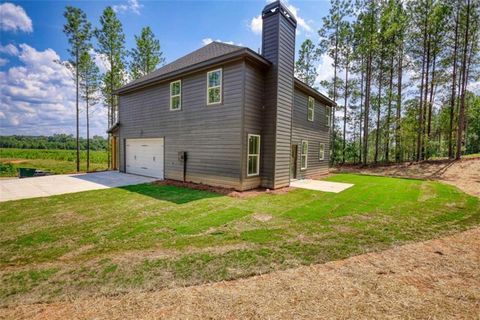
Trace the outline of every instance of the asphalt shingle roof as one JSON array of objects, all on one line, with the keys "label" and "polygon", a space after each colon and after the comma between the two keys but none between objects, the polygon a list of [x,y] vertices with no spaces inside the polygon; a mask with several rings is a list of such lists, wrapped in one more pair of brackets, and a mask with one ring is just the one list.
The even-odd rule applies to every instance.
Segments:
[{"label": "asphalt shingle roof", "polygon": [[140,78],[129,83],[120,89],[125,89],[136,86],[141,83],[147,83],[156,78],[162,77],[164,75],[172,73],[202,62],[238,51],[241,51],[247,49],[246,47],[238,46],[214,41],[211,43],[184,56]]}]

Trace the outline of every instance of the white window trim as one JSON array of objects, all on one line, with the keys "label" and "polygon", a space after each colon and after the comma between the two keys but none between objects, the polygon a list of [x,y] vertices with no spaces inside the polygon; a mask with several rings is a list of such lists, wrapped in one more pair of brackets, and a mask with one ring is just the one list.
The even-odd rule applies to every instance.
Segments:
[{"label": "white window trim", "polygon": [[[213,70],[207,72],[207,84],[206,99],[207,105],[217,105],[222,103],[223,99],[222,93],[223,89],[223,69],[221,68]],[[209,74],[216,72],[217,72],[220,71],[220,84],[219,86],[215,86],[209,87]],[[220,101],[218,102],[209,102],[209,89],[213,89],[216,88],[220,88]]]},{"label": "white window trim", "polygon": [[[260,171],[260,160],[261,140],[261,136],[257,134],[248,134],[247,139],[247,164],[246,162],[247,170],[247,177],[249,177],[258,176]],[[250,137],[258,137],[258,154],[250,154],[250,150],[249,145]],[[257,156],[257,172],[255,173],[248,173],[248,168],[249,160],[250,156]]]},{"label": "white window trim", "polygon": [[[301,166],[300,170],[306,170],[308,167],[308,141],[306,140],[302,140],[301,143],[301,163],[300,161]],[[306,151],[305,155],[303,153],[303,144],[305,143],[307,147],[306,146]],[[305,156],[305,166],[303,168],[303,162],[302,160],[303,156]]]},{"label": "white window trim", "polygon": [[[319,145],[319,160],[325,160],[325,143],[320,143]],[[320,152],[322,149],[321,147],[323,146],[323,151],[321,154]]]},{"label": "white window trim", "polygon": [[329,127],[331,126],[331,107],[327,106],[325,106],[326,115],[327,121],[326,126]]},{"label": "white window trim", "polygon": [[[170,83],[170,111],[177,111],[182,109],[182,81],[180,80],[176,80],[171,82]],[[179,94],[175,95],[172,95],[172,85],[176,83],[180,83],[180,90]],[[179,97],[180,99],[179,107],[176,109],[175,110],[172,106],[172,101],[174,97]]]},{"label": "white window trim", "polygon": [[[308,98],[307,107],[307,120],[313,122],[314,122],[315,116],[315,99],[313,97],[309,96]],[[312,101],[313,100],[312,113],[312,117],[310,120],[309,116],[310,106],[310,101]]]}]

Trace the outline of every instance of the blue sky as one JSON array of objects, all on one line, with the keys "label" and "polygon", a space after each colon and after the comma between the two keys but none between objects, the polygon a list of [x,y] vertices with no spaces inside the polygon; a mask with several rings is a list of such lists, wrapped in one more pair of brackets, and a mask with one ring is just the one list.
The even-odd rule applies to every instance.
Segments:
[{"label": "blue sky", "polygon": [[[158,1],[124,0],[121,1],[18,1],[10,2],[2,1],[0,5],[0,103],[0,134],[31,134],[74,133],[75,120],[74,113],[75,92],[73,82],[67,69],[52,60],[65,60],[69,58],[67,50],[68,44],[62,30],[65,22],[63,14],[66,5],[77,6],[84,10],[94,26],[98,26],[99,17],[106,6],[113,6],[121,20],[126,38],[126,48],[134,47],[134,35],[140,33],[142,26],[150,26],[161,44],[167,63],[209,43],[212,39],[247,46],[256,51],[261,47],[261,20],[259,15],[267,1]],[[321,25],[321,18],[327,14],[329,7],[329,1],[299,1],[289,0],[287,4],[297,17],[297,50],[304,39],[308,38],[317,41],[317,31]],[[105,135],[106,123],[105,109],[98,105],[93,112],[93,121],[91,131],[95,134]],[[319,63],[318,70],[320,75],[318,80],[327,79],[331,74],[330,61],[324,57]],[[97,56],[97,62],[102,70],[106,70],[101,58]],[[82,112],[81,133],[84,134],[84,113]]]}]

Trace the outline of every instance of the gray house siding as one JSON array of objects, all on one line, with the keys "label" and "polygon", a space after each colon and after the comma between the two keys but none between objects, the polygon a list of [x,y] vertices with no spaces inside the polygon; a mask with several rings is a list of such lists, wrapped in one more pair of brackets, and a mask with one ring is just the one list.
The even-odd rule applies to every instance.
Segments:
[{"label": "gray house siding", "polygon": [[[315,100],[314,117],[314,121],[309,121],[307,115],[308,94],[307,94],[295,88],[294,97],[293,122],[292,127],[292,144],[298,145],[297,164],[297,178],[311,178],[328,173],[329,153],[329,135],[330,129],[327,124],[327,120],[325,112],[325,106],[317,100]],[[301,171],[301,144],[302,140],[308,141],[307,169]],[[324,160],[319,160],[319,151],[320,143],[325,143],[325,153]]]},{"label": "gray house siding", "polygon": [[[243,118],[244,125],[244,129],[241,142],[244,153],[242,156],[243,178],[242,184],[244,190],[258,187],[261,185],[261,178],[264,174],[264,170],[262,160],[264,156],[264,144],[268,142],[264,135],[263,129],[264,97],[264,71],[249,63],[245,63],[245,102]],[[260,175],[253,177],[247,177],[247,165],[248,149],[247,140],[248,134],[259,134],[261,137],[261,150]]]},{"label": "gray house siding", "polygon": [[165,148],[165,155],[164,166],[165,178],[179,180],[183,179],[183,163],[178,158],[178,151],[187,151],[188,155],[186,179],[193,182],[240,188],[242,153],[240,141],[242,133],[241,119],[243,104],[243,87],[244,75],[242,62],[235,63],[212,67],[211,70],[223,67],[223,95],[222,104],[216,105],[206,105],[207,79],[207,71],[202,71],[182,78],[182,110],[171,111],[169,105],[169,81],[140,90],[125,94],[120,96],[119,109],[119,120],[121,124],[119,132],[120,144],[120,170],[125,172],[125,139],[132,138],[164,138]]}]

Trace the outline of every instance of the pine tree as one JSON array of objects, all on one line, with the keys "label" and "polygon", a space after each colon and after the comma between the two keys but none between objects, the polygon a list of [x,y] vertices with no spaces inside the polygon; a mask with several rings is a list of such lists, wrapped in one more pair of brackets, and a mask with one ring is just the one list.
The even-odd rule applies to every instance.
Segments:
[{"label": "pine tree", "polygon": [[296,77],[308,85],[313,87],[316,79],[317,75],[315,64],[318,61],[319,55],[316,47],[310,39],[306,39],[302,44],[298,52],[298,59],[295,64],[295,71]]},{"label": "pine tree", "polygon": [[155,70],[159,64],[164,64],[165,59],[161,50],[159,39],[156,39],[150,27],[143,27],[140,36],[135,36],[136,48],[133,48],[129,53],[131,59],[130,68],[130,75],[133,80],[137,79]]},{"label": "pine tree", "polygon": [[[125,65],[124,61],[126,53],[125,50],[125,37],[121,23],[118,19],[113,9],[109,6],[104,10],[100,20],[100,28],[96,29],[95,33],[98,43],[98,52],[105,57],[109,64],[109,70],[104,75],[102,81],[102,91],[104,102],[108,109],[108,126],[111,127],[116,121],[118,103],[113,91],[121,87],[125,80]],[[109,154],[109,166],[111,165],[110,160],[110,151]]]},{"label": "pine tree", "polygon": [[91,107],[97,104],[100,100],[99,94],[100,84],[100,72],[98,67],[95,63],[88,51],[84,51],[81,57],[79,62],[80,66],[80,88],[81,92],[80,94],[85,103],[86,110],[87,144],[86,151],[87,149],[87,173],[90,168],[90,119]]},{"label": "pine tree", "polygon": [[65,10],[64,15],[67,21],[64,26],[63,31],[67,37],[71,47],[68,50],[72,58],[69,64],[73,66],[75,75],[76,95],[76,150],[77,148],[76,157],[76,169],[78,173],[80,170],[80,155],[79,132],[79,61],[82,53],[89,49],[89,41],[91,37],[91,25],[87,20],[86,14],[81,9],[70,6],[67,6]]}]

